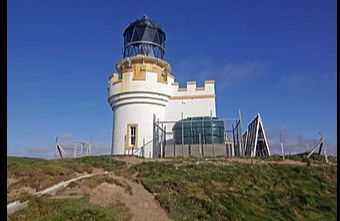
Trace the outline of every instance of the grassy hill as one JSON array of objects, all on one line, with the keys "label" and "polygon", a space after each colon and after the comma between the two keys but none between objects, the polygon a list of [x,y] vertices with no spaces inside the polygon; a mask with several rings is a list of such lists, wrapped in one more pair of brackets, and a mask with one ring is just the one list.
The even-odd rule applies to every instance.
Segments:
[{"label": "grassy hill", "polygon": [[[31,199],[28,207],[8,216],[7,220],[63,220],[67,219],[78,220],[129,220],[134,216],[131,206],[116,199],[125,199],[124,194],[116,195],[110,195],[110,191],[115,192],[114,186],[125,187],[127,196],[135,194],[135,185],[142,185],[157,201],[168,217],[174,220],[337,220],[337,166],[324,164],[322,158],[313,157],[310,167],[301,161],[302,156],[291,156],[285,161],[276,156],[266,159],[213,158],[199,159],[201,158],[149,160],[132,157],[120,157],[100,156],[62,160],[49,160],[13,157],[8,157],[7,165],[8,201]],[[53,196],[46,196],[39,198],[32,197],[33,193],[48,187],[57,182],[87,173],[91,173],[101,168],[106,171],[111,171],[113,176],[103,175],[76,182]],[[105,191],[103,183],[109,183],[113,187],[104,195],[98,195],[98,190]],[[336,158],[329,159],[336,164]],[[69,198],[76,193],[77,198]]]}]

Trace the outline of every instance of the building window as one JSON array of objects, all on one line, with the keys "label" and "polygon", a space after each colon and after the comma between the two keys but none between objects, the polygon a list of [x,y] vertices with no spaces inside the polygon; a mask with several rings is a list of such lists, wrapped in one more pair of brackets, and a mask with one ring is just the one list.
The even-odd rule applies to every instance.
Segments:
[{"label": "building window", "polygon": [[135,144],[136,138],[135,140],[136,136],[136,128],[137,127],[134,126],[130,127],[130,144],[131,146],[135,146],[136,142]]},{"label": "building window", "polygon": [[138,145],[138,124],[128,124],[127,127],[127,131],[126,148],[130,149],[132,148],[136,148]]}]

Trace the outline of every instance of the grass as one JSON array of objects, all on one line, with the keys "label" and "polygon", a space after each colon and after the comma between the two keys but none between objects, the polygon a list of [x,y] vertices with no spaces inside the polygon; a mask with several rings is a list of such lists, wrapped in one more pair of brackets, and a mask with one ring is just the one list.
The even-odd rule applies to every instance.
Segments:
[{"label": "grass", "polygon": [[[324,165],[324,158],[313,154],[311,162],[317,166],[288,165],[271,163],[267,164],[250,164],[236,162],[225,165],[218,163],[214,164],[210,162],[226,161],[226,157],[210,158],[203,160],[199,158],[176,158],[172,160],[159,162],[146,162],[133,165],[129,167],[120,157],[98,156],[60,160],[49,160],[26,158],[8,157],[7,167],[8,177],[19,180],[8,187],[9,190],[18,189],[26,186],[38,189],[46,188],[52,184],[72,177],[77,173],[91,173],[94,168],[100,168],[131,179],[134,174],[139,173],[134,179],[155,195],[155,198],[172,219],[177,220],[337,220],[337,199],[336,166]],[[118,202],[107,207],[100,207],[89,204],[88,196],[78,199],[52,199],[45,197],[31,199],[29,207],[8,216],[8,220],[120,220],[129,219],[128,209]],[[121,180],[114,179],[104,175],[100,175],[73,183],[69,186],[75,188],[82,185],[93,188],[105,181],[125,188],[126,192],[131,194],[131,188],[128,184]],[[303,154],[285,157],[291,160],[303,161]],[[259,160],[282,161],[281,156],[273,156],[265,159],[255,158]],[[28,198],[29,194],[17,196],[21,199]],[[336,162],[336,157],[328,159],[332,162]]]},{"label": "grass", "polygon": [[112,171],[117,175],[121,175],[123,170],[126,169],[127,165],[124,161],[119,160],[115,159],[111,156],[91,156],[87,157],[77,158],[71,159],[67,159],[64,161],[71,164],[75,163],[79,165],[88,165],[92,167],[102,168],[106,171]]},{"label": "grass", "polygon": [[[119,175],[126,167],[126,163],[123,161],[113,159],[112,156],[92,156],[88,157],[60,160],[48,160],[36,158],[18,157],[7,157],[7,177],[10,178],[16,179],[17,181],[8,186],[8,191],[20,190],[23,187],[29,187],[36,191],[40,191],[61,181],[70,179],[76,176],[76,173],[91,173],[95,167],[102,168],[107,171],[112,171]],[[30,192],[24,192],[19,195],[10,195],[7,201],[10,202],[16,200],[24,200],[30,198],[31,194]]]},{"label": "grass", "polygon": [[[268,161],[283,161],[282,156],[280,155],[275,154],[268,157],[252,157],[254,158],[248,157],[242,157],[245,159],[254,159]],[[303,161],[304,157],[305,157],[311,152],[304,152],[306,153],[302,153],[291,155],[285,155],[285,159],[296,161]],[[313,153],[309,158],[312,163],[317,164],[322,164],[326,163],[325,161],[325,157],[322,155],[318,155],[317,153]],[[333,156],[328,156],[328,158],[329,162],[334,163],[338,162],[337,161],[337,157]]]},{"label": "grass", "polygon": [[89,203],[89,198],[90,197],[86,196],[79,199],[52,199],[45,197],[36,198],[31,200],[28,207],[12,214],[7,217],[7,220],[20,221],[43,220],[54,220],[93,221],[99,221],[130,220],[130,215],[128,209],[121,203],[113,203],[107,207],[100,207]]},{"label": "grass", "polygon": [[[108,177],[110,176],[106,174],[102,174],[104,175],[99,175],[88,178],[87,179],[79,180],[70,184],[68,187],[73,188],[86,187],[90,189],[92,189],[105,182],[111,184],[122,187],[125,191],[127,193],[131,195],[133,194],[131,186],[127,183],[125,181],[116,179],[112,177]],[[64,190],[65,189],[61,189],[58,193],[62,193]]]},{"label": "grass", "polygon": [[156,199],[174,220],[287,220],[335,220],[337,216],[336,189],[336,167],[308,167],[274,164],[266,165],[237,164],[229,166],[220,166],[208,164],[175,166],[171,163],[150,162],[134,166],[135,170],[140,172],[139,178],[145,188],[156,195]]}]

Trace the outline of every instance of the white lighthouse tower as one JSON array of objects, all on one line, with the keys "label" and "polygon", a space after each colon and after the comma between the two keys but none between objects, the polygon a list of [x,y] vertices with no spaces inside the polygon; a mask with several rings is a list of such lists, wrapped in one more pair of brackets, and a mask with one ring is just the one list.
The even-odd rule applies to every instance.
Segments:
[{"label": "white lighthouse tower", "polygon": [[184,117],[207,116],[216,116],[215,101],[214,81],[210,80],[204,82],[204,87],[196,87],[196,81],[191,81],[187,82],[187,87],[181,89],[172,74],[171,65],[164,60],[166,35],[160,26],[145,16],[131,23],[123,33],[124,38],[123,59],[117,62],[116,68],[118,73],[114,73],[110,78],[108,82],[108,100],[114,113],[113,122],[112,155],[131,153],[135,155],[139,155],[143,149],[143,157],[153,157],[153,122],[154,116],[161,121],[171,120],[174,121],[179,120]]}]

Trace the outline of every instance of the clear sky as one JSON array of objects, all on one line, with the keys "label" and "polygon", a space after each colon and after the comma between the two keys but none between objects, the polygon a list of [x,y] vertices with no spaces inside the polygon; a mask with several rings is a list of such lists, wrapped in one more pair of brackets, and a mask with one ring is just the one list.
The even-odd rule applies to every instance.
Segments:
[{"label": "clear sky", "polygon": [[7,131],[9,155],[51,155],[56,135],[75,140],[86,140],[91,136],[98,147],[109,150],[111,143],[112,121],[112,112],[107,101],[107,80],[114,71],[116,62],[122,58],[123,32],[130,22],[145,14],[151,19],[159,23],[166,33],[166,59],[172,66],[173,74],[183,87],[188,80],[195,80],[202,86],[204,80],[214,79],[216,83],[216,97],[217,114],[219,118],[234,117],[241,110],[244,129],[257,112],[261,113],[265,128],[274,148],[277,148],[278,130],[284,131],[287,149],[292,152],[308,143],[312,146],[314,139],[318,139],[318,132],[322,131],[328,144],[328,152],[336,154],[337,138],[336,134],[337,44],[336,0],[286,0],[196,1],[137,1],[87,0],[30,1],[8,0],[8,14],[7,83],[8,109]]}]

